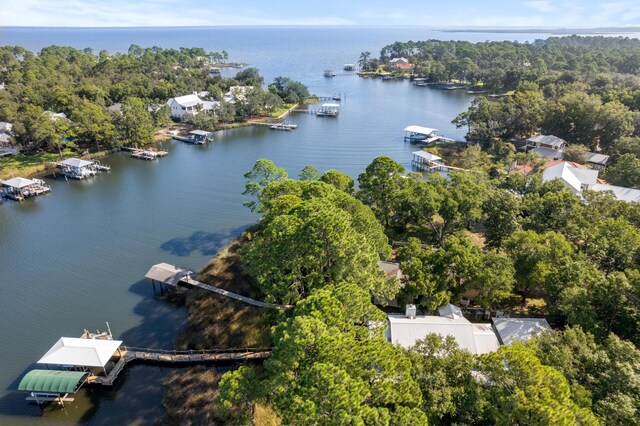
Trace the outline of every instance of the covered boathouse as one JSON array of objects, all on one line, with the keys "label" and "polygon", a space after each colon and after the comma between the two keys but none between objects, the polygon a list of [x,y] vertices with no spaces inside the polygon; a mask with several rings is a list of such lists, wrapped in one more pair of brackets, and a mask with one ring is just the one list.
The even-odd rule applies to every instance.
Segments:
[{"label": "covered boathouse", "polygon": [[16,177],[2,182],[3,189],[0,195],[17,201],[22,201],[27,198],[44,194],[50,192],[51,190],[41,179],[29,179],[20,177]]},{"label": "covered boathouse", "polygon": [[120,355],[120,347],[123,341],[115,340],[104,340],[79,338],[61,337],[42,357],[37,363],[57,366],[69,370],[74,370],[89,371],[95,374],[103,373],[107,375],[107,365],[113,357]]},{"label": "covered boathouse", "polygon": [[65,160],[58,163],[58,167],[60,168],[62,173],[69,178],[76,179],[83,179],[95,175],[97,171],[95,167],[95,162],[93,161],[74,158],[70,158]]},{"label": "covered boathouse", "polygon": [[35,369],[30,371],[23,377],[18,386],[18,390],[28,392],[29,396],[25,399],[37,403],[56,402],[62,406],[66,402],[71,402],[75,399],[67,396],[70,394],[75,394],[87,380],[90,374],[89,372]]},{"label": "covered boathouse", "polygon": [[333,117],[337,117],[339,113],[339,109],[340,105],[336,103],[323,103],[316,111],[316,115],[319,116]]},{"label": "covered boathouse", "polygon": [[436,141],[441,139],[441,137],[437,135],[437,129],[425,127],[414,125],[410,125],[404,129],[405,133],[405,137],[404,138],[405,142],[420,143],[428,143]]},{"label": "covered boathouse", "polygon": [[446,167],[441,157],[424,151],[417,151],[412,153],[413,157],[411,163],[417,170],[425,172],[443,171]]}]

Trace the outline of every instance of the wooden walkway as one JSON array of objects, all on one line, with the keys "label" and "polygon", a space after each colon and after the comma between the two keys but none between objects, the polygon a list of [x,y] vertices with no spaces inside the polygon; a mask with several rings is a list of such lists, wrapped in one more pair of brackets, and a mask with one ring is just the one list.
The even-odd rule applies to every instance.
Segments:
[{"label": "wooden walkway", "polygon": [[111,370],[107,376],[89,376],[88,383],[110,386],[114,383],[118,376],[124,369],[128,363],[135,361],[155,363],[186,364],[187,363],[206,363],[224,361],[238,362],[267,359],[271,356],[271,348],[258,348],[207,350],[196,350],[180,351],[130,347],[122,346],[119,351],[121,355],[119,360]]},{"label": "wooden walkway", "polygon": [[153,265],[144,277],[150,279],[154,285],[154,289],[156,283],[168,285],[172,287],[178,287],[192,288],[196,287],[208,291],[255,306],[270,309],[288,309],[294,305],[279,305],[260,301],[225,290],[203,283],[191,278],[193,272],[185,269],[179,268],[174,265],[163,263]]},{"label": "wooden walkway", "polygon": [[218,288],[198,281],[193,279],[189,276],[182,278],[181,282],[191,286],[199,288],[219,294],[229,298],[233,299],[252,305],[265,308],[274,309],[282,309],[291,308],[293,305],[281,305],[273,304],[255,300],[248,297],[244,296]]}]

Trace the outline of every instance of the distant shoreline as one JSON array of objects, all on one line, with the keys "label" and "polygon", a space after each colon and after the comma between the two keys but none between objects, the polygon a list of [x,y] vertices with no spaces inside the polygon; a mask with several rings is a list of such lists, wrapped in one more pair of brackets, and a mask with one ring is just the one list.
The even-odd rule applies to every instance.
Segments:
[{"label": "distant shoreline", "polygon": [[530,34],[578,35],[600,35],[623,34],[633,34],[640,33],[640,27],[608,28],[551,28],[547,29],[541,28],[523,28],[515,27],[513,28],[501,28],[499,29],[493,28],[480,29],[482,28],[466,29],[440,29],[435,31],[447,33],[507,33]]}]

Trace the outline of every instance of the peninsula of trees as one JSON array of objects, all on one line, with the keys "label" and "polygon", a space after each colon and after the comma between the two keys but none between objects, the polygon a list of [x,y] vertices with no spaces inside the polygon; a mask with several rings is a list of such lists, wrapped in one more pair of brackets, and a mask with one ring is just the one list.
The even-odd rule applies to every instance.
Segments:
[{"label": "peninsula of trees", "polygon": [[[23,154],[50,152],[114,149],[124,145],[140,146],[152,142],[154,130],[171,124],[170,111],[166,101],[171,98],[197,93],[202,99],[219,102],[212,113],[186,114],[184,120],[204,130],[214,130],[227,123],[244,122],[249,118],[273,113],[287,104],[302,102],[309,94],[305,85],[280,76],[267,89],[263,88],[264,79],[255,68],[245,68],[232,78],[225,78],[208,72],[210,66],[229,57],[227,53],[207,52],[201,48],[164,49],[157,47],[148,48],[132,45],[126,53],[111,54],[105,50],[95,53],[90,49],[79,50],[69,47],[50,46],[34,53],[17,46],[0,47],[0,121],[13,124],[8,143],[19,146]],[[229,101],[224,96],[233,87],[245,87],[242,97]]]}]

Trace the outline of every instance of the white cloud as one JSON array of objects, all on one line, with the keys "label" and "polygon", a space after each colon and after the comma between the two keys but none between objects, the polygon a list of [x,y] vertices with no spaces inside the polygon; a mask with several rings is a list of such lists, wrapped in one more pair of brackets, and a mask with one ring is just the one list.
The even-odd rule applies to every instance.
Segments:
[{"label": "white cloud", "polygon": [[201,6],[191,7],[169,0],[140,1],[132,2],[125,0],[97,1],[93,0],[67,0],[62,6],[59,1],[36,0],[4,0],[3,12],[0,16],[0,26],[44,26],[89,27],[161,26],[205,26],[228,25],[345,25],[354,24],[350,20],[335,16],[319,16],[308,18],[271,17],[259,10],[243,10],[241,6],[223,7],[218,5],[207,8]]},{"label": "white cloud", "polygon": [[555,10],[554,8],[550,2],[545,0],[538,0],[534,1],[526,1],[524,4],[529,7],[541,12],[552,12]]}]

